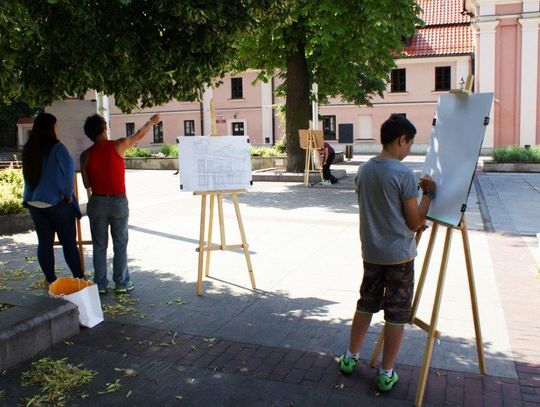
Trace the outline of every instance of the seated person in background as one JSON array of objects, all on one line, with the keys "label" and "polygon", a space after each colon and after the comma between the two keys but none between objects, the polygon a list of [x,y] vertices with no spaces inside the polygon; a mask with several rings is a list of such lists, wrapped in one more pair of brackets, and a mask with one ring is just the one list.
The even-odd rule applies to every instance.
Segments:
[{"label": "seated person in background", "polygon": [[336,178],[331,174],[330,167],[335,157],[335,152],[332,146],[325,141],[323,147],[320,151],[321,155],[321,164],[323,172],[323,184],[325,185],[334,184],[338,182],[337,178]]}]

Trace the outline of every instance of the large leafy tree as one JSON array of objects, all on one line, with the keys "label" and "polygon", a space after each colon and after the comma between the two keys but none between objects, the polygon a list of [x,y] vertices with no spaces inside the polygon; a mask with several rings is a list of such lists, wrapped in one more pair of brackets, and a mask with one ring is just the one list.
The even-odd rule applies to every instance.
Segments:
[{"label": "large leafy tree", "polygon": [[164,103],[174,98],[180,99],[195,98],[204,86],[223,76],[234,55],[234,40],[249,20],[250,0],[47,0],[11,0],[0,2],[0,98],[6,103],[23,100],[34,106],[44,106],[71,94],[83,94],[90,88],[116,97],[116,104],[125,112],[139,105],[143,107]]},{"label": "large leafy tree", "polygon": [[417,17],[419,10],[414,0],[268,0],[265,8],[252,10],[257,22],[248,28],[249,33],[240,38],[239,46],[240,56],[238,69],[253,68],[262,70],[259,79],[266,80],[277,72],[284,81],[279,90],[286,96],[286,123],[288,170],[300,172],[304,167],[304,155],[299,147],[298,129],[308,128],[310,116],[311,84],[318,84],[318,100],[323,103],[330,97],[341,95],[343,100],[360,105],[369,104],[372,94],[381,94],[385,90],[389,71],[395,66],[394,59],[399,56],[404,38],[413,34],[417,24],[421,22]]}]

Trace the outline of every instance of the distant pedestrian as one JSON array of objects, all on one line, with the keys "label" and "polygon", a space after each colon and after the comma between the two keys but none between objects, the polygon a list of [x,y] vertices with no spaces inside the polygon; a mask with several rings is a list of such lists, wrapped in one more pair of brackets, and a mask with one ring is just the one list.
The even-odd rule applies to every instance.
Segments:
[{"label": "distant pedestrian", "polygon": [[405,324],[410,322],[411,307],[414,285],[414,259],[417,255],[415,237],[415,232],[422,229],[431,200],[435,198],[436,185],[428,176],[421,178],[420,183],[424,195],[418,204],[418,185],[412,170],[400,162],[409,154],[417,129],[405,118],[397,115],[391,117],[382,124],[380,133],[383,149],[381,153],[359,167],[356,179],[360,218],[360,233],[364,273],[351,330],[349,348],[339,360],[339,365],[342,372],[348,374],[354,370],[358,362],[360,349],[370,325],[373,314],[383,309],[385,321],[383,358],[376,377],[377,386],[380,391],[388,391],[398,382],[398,374],[392,369],[400,347]]},{"label": "distant pedestrian", "polygon": [[110,229],[113,242],[113,280],[115,284],[115,292],[124,293],[134,289],[134,284],[130,277],[127,261],[128,227],[129,210],[125,184],[125,168],[124,155],[126,151],[145,136],[153,125],[159,122],[159,115],[155,114],[132,136],[109,141],[106,121],[100,116],[96,114],[87,118],[84,125],[84,131],[87,136],[94,144],[81,154],[81,169],[84,185],[87,189],[89,196],[87,208],[93,244],[94,281],[98,286],[99,294],[105,294],[108,288],[107,267],[107,260],[108,234]]},{"label": "distant pedestrian", "polygon": [[334,160],[335,156],[335,151],[329,143],[325,142],[320,152],[321,156],[321,162],[323,173],[323,180],[326,184],[331,183],[329,184],[334,184],[338,182],[337,178],[331,174],[330,167]]},{"label": "distant pedestrian", "polygon": [[41,268],[49,285],[56,280],[54,251],[53,247],[55,232],[63,248],[64,258],[74,277],[85,278],[82,270],[81,261],[76,241],[76,219],[81,217],[80,209],[73,193],[74,179],[74,163],[65,146],[58,140],[56,132],[56,117],[47,113],[41,113],[35,118],[28,142],[24,145],[22,155],[24,184],[23,203],[29,211],[34,223],[38,241],[37,257]]}]

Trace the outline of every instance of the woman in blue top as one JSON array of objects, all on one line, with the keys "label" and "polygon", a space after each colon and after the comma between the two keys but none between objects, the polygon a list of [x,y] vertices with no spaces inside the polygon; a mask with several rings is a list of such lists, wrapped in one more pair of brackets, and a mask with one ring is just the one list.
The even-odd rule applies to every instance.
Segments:
[{"label": "woman in blue top", "polygon": [[49,284],[56,280],[54,268],[54,253],[53,246],[55,232],[62,246],[65,259],[74,277],[84,278],[76,242],[75,218],[82,216],[73,193],[74,164],[65,146],[56,137],[56,117],[47,113],[41,113],[35,118],[28,142],[24,146],[22,155],[24,183],[23,205],[28,208],[34,223],[38,239],[37,257],[42,270]]}]

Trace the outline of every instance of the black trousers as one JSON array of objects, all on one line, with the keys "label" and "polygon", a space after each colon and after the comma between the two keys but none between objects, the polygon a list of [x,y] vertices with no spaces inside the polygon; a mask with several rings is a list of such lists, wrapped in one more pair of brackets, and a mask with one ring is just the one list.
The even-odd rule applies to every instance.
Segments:
[{"label": "black trousers", "polygon": [[335,152],[331,152],[328,157],[326,161],[326,164],[324,164],[322,169],[323,171],[323,178],[324,180],[328,180],[333,184],[337,182],[337,179],[331,174],[330,167],[335,157]]}]

